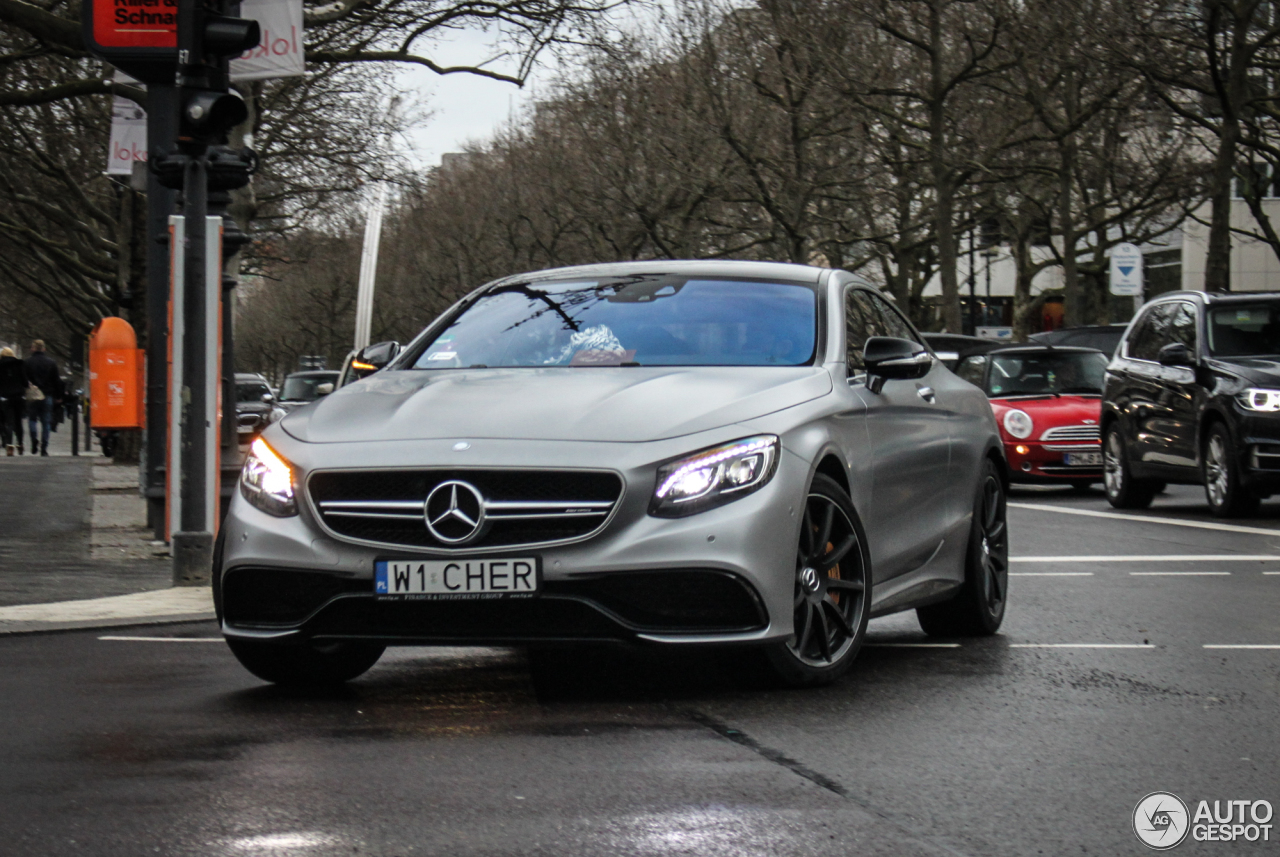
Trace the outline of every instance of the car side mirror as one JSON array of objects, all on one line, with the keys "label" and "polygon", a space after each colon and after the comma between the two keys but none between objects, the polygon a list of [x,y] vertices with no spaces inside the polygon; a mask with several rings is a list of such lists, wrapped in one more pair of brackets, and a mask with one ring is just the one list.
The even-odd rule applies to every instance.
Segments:
[{"label": "car side mirror", "polygon": [[362,378],[385,367],[400,353],[401,347],[399,343],[394,341],[385,341],[366,346],[353,358],[351,366],[358,377]]},{"label": "car side mirror", "polygon": [[899,338],[874,336],[867,339],[864,346],[863,360],[868,379],[868,387],[875,393],[879,392],[885,380],[894,379],[911,379],[923,377],[932,368],[933,358],[921,345],[913,341]]},{"label": "car side mirror", "polygon": [[330,382],[322,383],[316,386],[316,390],[317,396],[326,396],[333,392],[334,388],[334,384]]},{"label": "car side mirror", "polygon": [[274,396],[269,393],[261,395],[261,401],[269,404],[274,402]]},{"label": "car side mirror", "polygon": [[1163,366],[1179,366],[1188,367],[1194,365],[1194,356],[1189,348],[1183,342],[1168,343],[1160,349],[1157,355],[1157,361]]}]

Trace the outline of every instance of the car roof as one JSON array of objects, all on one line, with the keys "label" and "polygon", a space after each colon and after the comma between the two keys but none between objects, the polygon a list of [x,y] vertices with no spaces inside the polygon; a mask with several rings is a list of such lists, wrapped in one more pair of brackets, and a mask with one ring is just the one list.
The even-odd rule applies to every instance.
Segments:
[{"label": "car roof", "polygon": [[605,263],[571,266],[522,273],[500,278],[489,285],[500,285],[525,281],[547,279],[628,276],[651,274],[686,276],[714,276],[763,278],[812,283],[818,283],[831,269],[787,263],[738,260],[652,260],[648,261]]},{"label": "car roof", "polygon": [[1106,352],[1096,348],[1081,346],[1060,346],[1048,344],[1017,344],[995,349],[990,353],[996,354],[1019,353],[1097,353],[1106,356]]},{"label": "car roof", "polygon": [[339,375],[339,370],[306,370],[292,373],[286,376],[286,380],[290,378],[305,378],[312,377],[335,376]]},{"label": "car roof", "polygon": [[260,374],[254,373],[235,373],[235,382],[256,382],[267,383],[266,378]]},{"label": "car roof", "polygon": [[1184,290],[1164,293],[1152,299],[1152,302],[1169,299],[1188,298],[1196,298],[1207,304],[1234,303],[1241,303],[1254,302],[1260,300],[1269,300],[1280,301],[1280,292],[1271,291],[1261,292],[1238,292],[1226,293],[1208,292],[1200,290]]}]

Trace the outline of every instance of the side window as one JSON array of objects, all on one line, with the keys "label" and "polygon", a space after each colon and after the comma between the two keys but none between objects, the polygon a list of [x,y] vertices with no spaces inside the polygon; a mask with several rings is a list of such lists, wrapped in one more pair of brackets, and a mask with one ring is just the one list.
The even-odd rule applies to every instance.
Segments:
[{"label": "side window", "polygon": [[1186,303],[1178,303],[1176,312],[1172,321],[1171,328],[1172,341],[1184,343],[1194,354],[1197,344],[1196,327],[1196,311],[1193,305]]},{"label": "side window", "polygon": [[873,335],[891,336],[904,339],[919,343],[919,338],[910,326],[890,303],[880,296],[868,293],[866,296],[868,300],[874,307],[882,323],[882,332]]},{"label": "side window", "polygon": [[1127,346],[1127,356],[1133,359],[1145,360],[1155,362],[1159,351],[1162,346],[1173,341],[1171,327],[1177,304],[1166,303],[1155,306],[1146,313],[1129,339]]},{"label": "side window", "polygon": [[846,293],[845,308],[845,326],[848,373],[852,376],[863,371],[864,367],[862,358],[863,348],[868,335],[867,316],[865,302],[861,299],[858,289],[851,289]]},{"label": "side window", "polygon": [[970,356],[962,361],[956,370],[957,376],[970,383],[982,388],[988,358],[984,355]]}]

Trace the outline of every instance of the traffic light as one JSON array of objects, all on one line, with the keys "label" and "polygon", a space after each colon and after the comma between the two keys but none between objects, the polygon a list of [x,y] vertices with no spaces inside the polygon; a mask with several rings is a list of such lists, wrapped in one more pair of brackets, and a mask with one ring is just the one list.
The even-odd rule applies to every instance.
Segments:
[{"label": "traffic light", "polygon": [[241,98],[230,90],[228,72],[230,59],[257,45],[261,37],[259,23],[226,13],[239,11],[239,3],[226,0],[179,0],[178,31],[178,84],[180,88],[179,142],[209,145],[223,141],[230,129],[244,121],[249,113]]}]

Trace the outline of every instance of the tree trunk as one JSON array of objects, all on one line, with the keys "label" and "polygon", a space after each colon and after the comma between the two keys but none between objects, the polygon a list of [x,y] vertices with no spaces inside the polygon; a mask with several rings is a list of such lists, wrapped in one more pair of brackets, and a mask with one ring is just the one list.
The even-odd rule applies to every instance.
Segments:
[{"label": "tree trunk", "polygon": [[[1230,281],[1232,182],[1235,171],[1236,156],[1241,136],[1241,128],[1237,112],[1247,98],[1247,75],[1250,58],[1247,41],[1250,21],[1231,16],[1231,43],[1227,57],[1226,82],[1221,104],[1222,122],[1212,174],[1211,197],[1212,206],[1204,285],[1206,292],[1230,292]],[[1224,14],[1220,7],[1218,14]]]},{"label": "tree trunk", "polygon": [[1020,234],[1014,240],[1011,247],[1015,259],[1016,271],[1013,310],[1013,339],[1020,342],[1026,341],[1031,332],[1032,309],[1031,290],[1032,280],[1034,275],[1032,269],[1030,239],[1028,235]]},{"label": "tree trunk", "polygon": [[1059,213],[1061,224],[1063,270],[1064,326],[1071,327],[1080,326],[1084,315],[1083,296],[1080,284],[1076,248],[1078,237],[1075,228],[1072,194],[1074,147],[1065,140],[1061,152]]},{"label": "tree trunk", "polygon": [[930,19],[931,71],[929,112],[931,168],[935,192],[935,225],[938,243],[938,258],[943,304],[943,318],[945,330],[951,333],[962,333],[963,321],[959,297],[957,274],[957,250],[953,219],[954,215],[954,183],[946,162],[945,111],[947,91],[944,86],[942,57],[943,43],[941,0],[931,0],[929,8]]}]

